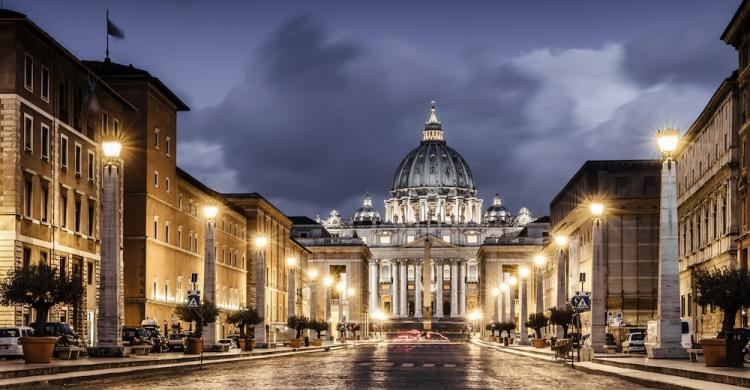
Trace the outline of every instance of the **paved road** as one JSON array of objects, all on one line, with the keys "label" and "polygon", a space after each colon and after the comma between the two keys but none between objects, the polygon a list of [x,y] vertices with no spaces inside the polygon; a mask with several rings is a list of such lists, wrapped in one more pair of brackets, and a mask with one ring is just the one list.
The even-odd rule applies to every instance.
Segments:
[{"label": "paved road", "polygon": [[562,389],[566,388],[619,390],[644,388],[619,379],[582,373],[562,365],[485,349],[471,344],[415,344],[409,345],[387,344],[363,346],[343,351],[260,360],[209,367],[195,372],[155,374],[141,377],[125,377],[76,385],[76,389],[88,390],[115,389],[202,389],[291,389],[295,388],[336,389]]}]

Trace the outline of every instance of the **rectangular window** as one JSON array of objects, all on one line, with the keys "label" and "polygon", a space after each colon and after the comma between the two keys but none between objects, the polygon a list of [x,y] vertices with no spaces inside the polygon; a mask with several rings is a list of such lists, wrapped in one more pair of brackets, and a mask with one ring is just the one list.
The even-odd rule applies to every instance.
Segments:
[{"label": "rectangular window", "polygon": [[49,71],[46,67],[42,66],[41,69],[41,97],[45,102],[49,102]]},{"label": "rectangular window", "polygon": [[170,193],[170,180],[167,176],[167,178],[165,178],[165,189],[167,193]]},{"label": "rectangular window", "polygon": [[166,137],[165,140],[165,152],[167,156],[169,156],[171,152],[171,137]]},{"label": "rectangular window", "polygon": [[24,114],[24,150],[28,151],[32,151],[33,147],[33,119],[29,114]]},{"label": "rectangular window", "polygon": [[627,177],[616,177],[615,180],[615,195],[625,195],[627,194],[627,190],[628,182]]},{"label": "rectangular window", "polygon": [[33,92],[33,58],[28,54],[25,55],[24,72],[24,85],[26,89]]},{"label": "rectangular window", "polygon": [[45,160],[49,160],[49,140],[50,130],[48,126],[44,124],[41,124],[41,158]]},{"label": "rectangular window", "polygon": [[64,277],[67,276],[67,269],[66,264],[67,266],[67,260],[65,256],[60,256],[59,263],[60,261],[59,268],[60,275]]},{"label": "rectangular window", "polygon": [[112,122],[112,128],[113,134],[115,137],[119,137],[119,121],[115,119],[113,119]]},{"label": "rectangular window", "polygon": [[80,198],[76,198],[74,204],[74,229],[77,233],[81,231],[80,227],[81,223],[81,200]]},{"label": "rectangular window", "polygon": [[40,263],[44,263],[46,264],[48,260],[48,253],[46,252],[40,252]]},{"label": "rectangular window", "polygon": [[169,243],[170,241],[170,225],[168,221],[165,225],[165,242]]},{"label": "rectangular window", "polygon": [[68,164],[68,139],[65,135],[61,135],[60,144],[60,161],[61,167],[66,168],[67,168]]},{"label": "rectangular window", "polygon": [[49,184],[43,181],[42,180],[41,197],[41,215],[40,217],[42,222],[48,222],[48,214],[49,192]]},{"label": "rectangular window", "polygon": [[386,235],[380,237],[380,243],[383,244],[390,244],[391,240],[390,236]]},{"label": "rectangular window", "polygon": [[94,264],[91,262],[87,262],[87,284],[89,285],[93,285],[94,273]]},{"label": "rectangular window", "polygon": [[467,236],[467,243],[478,243],[478,239],[477,235],[473,234],[471,234]]},{"label": "rectangular window", "polygon": [[442,237],[443,241],[450,243],[451,237],[449,235],[445,235]]},{"label": "rectangular window", "polygon": [[107,135],[109,132],[109,122],[108,113],[106,112],[102,112],[102,117],[101,130],[103,134]]},{"label": "rectangular window", "polygon": [[95,173],[95,169],[94,164],[95,156],[93,152],[89,150],[88,155],[88,160],[87,167],[88,179],[91,183],[92,182],[94,181]]},{"label": "rectangular window", "polygon": [[25,181],[24,186],[24,215],[32,219],[33,190],[33,184],[32,177],[25,177],[24,180]]},{"label": "rectangular window", "polygon": [[75,173],[77,176],[81,176],[82,162],[82,147],[80,144],[76,143],[74,146],[74,163]]},{"label": "rectangular window", "polygon": [[182,228],[178,228],[177,245],[178,247],[182,249],[183,248],[182,243]]},{"label": "rectangular window", "polygon": [[654,176],[646,176],[645,178],[644,176],[643,189],[643,193],[644,195],[653,196],[657,195],[657,184],[656,177]]},{"label": "rectangular window", "polygon": [[68,105],[68,97],[69,99],[68,93],[67,86],[64,82],[60,82],[58,86],[58,114],[60,118],[63,122],[68,123],[69,116]]},{"label": "rectangular window", "polygon": [[153,231],[154,239],[158,239],[158,219],[155,218],[153,224]]},{"label": "rectangular window", "polygon": [[181,192],[178,197],[178,207],[180,211],[182,211],[183,205],[183,195]]},{"label": "rectangular window", "polygon": [[88,227],[87,231],[89,236],[92,237],[94,236],[94,229],[95,213],[94,202],[91,198],[88,201],[88,211],[87,215],[88,217],[88,221],[87,225]]},{"label": "rectangular window", "polygon": [[24,268],[28,268],[31,262],[31,249],[29,248],[23,248],[23,260],[22,258]]},{"label": "rectangular window", "polygon": [[61,225],[63,228],[67,227],[67,189],[63,188],[61,188],[60,203],[60,207]]},{"label": "rectangular window", "polygon": [[157,188],[159,187],[159,173],[160,172],[156,171],[154,173],[154,187]]},{"label": "rectangular window", "polygon": [[159,135],[160,131],[159,129],[155,129],[154,132],[154,148],[158,150],[160,145]]}]

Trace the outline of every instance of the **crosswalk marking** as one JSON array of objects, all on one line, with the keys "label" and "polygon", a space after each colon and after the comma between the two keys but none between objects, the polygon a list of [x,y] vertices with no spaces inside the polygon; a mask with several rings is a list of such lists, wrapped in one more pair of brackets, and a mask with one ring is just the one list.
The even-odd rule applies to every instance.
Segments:
[{"label": "crosswalk marking", "polygon": [[371,362],[362,362],[357,365],[364,366],[368,366],[374,364]]},{"label": "crosswalk marking", "polygon": [[402,367],[414,367],[414,363],[404,363],[403,362]]},{"label": "crosswalk marking", "polygon": [[452,367],[456,367],[456,365],[455,364],[451,364],[448,363],[444,364],[444,367],[448,367],[448,368]]}]

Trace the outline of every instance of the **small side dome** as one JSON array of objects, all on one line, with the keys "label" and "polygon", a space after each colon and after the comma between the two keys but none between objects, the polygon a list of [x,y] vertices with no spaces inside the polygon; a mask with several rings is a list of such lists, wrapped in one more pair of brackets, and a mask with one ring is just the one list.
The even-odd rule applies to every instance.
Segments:
[{"label": "small side dome", "polygon": [[496,194],[493,200],[493,204],[488,208],[484,214],[484,221],[492,225],[497,225],[508,224],[512,223],[512,217],[509,211],[502,205],[502,201],[500,195]]},{"label": "small side dome", "polygon": [[381,221],[381,217],[379,213],[372,205],[372,201],[371,197],[368,192],[365,197],[362,206],[355,213],[353,219],[353,224],[358,225],[379,224]]},{"label": "small side dome", "polygon": [[516,224],[519,226],[524,226],[533,221],[533,216],[529,209],[525,207],[522,207],[519,211],[516,218]]}]

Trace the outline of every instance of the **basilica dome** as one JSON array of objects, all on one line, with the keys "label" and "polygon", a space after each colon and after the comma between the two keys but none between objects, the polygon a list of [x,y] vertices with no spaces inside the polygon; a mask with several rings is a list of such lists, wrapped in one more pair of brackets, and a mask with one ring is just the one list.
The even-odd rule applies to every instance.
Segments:
[{"label": "basilica dome", "polygon": [[372,202],[371,198],[368,193],[365,197],[363,204],[356,212],[353,217],[353,222],[355,225],[359,225],[376,224],[380,223],[381,219],[380,213],[372,206]]},{"label": "basilica dome", "polygon": [[444,139],[441,122],[437,119],[435,107],[433,103],[429,120],[425,124],[422,140],[419,146],[411,150],[403,159],[396,170],[391,191],[392,196],[397,197],[403,196],[426,195],[474,196],[476,192],[474,180],[470,169],[464,158],[456,151],[447,145]]},{"label": "basilica dome", "polygon": [[484,215],[484,220],[486,223],[503,225],[513,223],[513,218],[510,213],[502,203],[500,195],[496,194],[494,198],[493,203],[486,211]]}]

